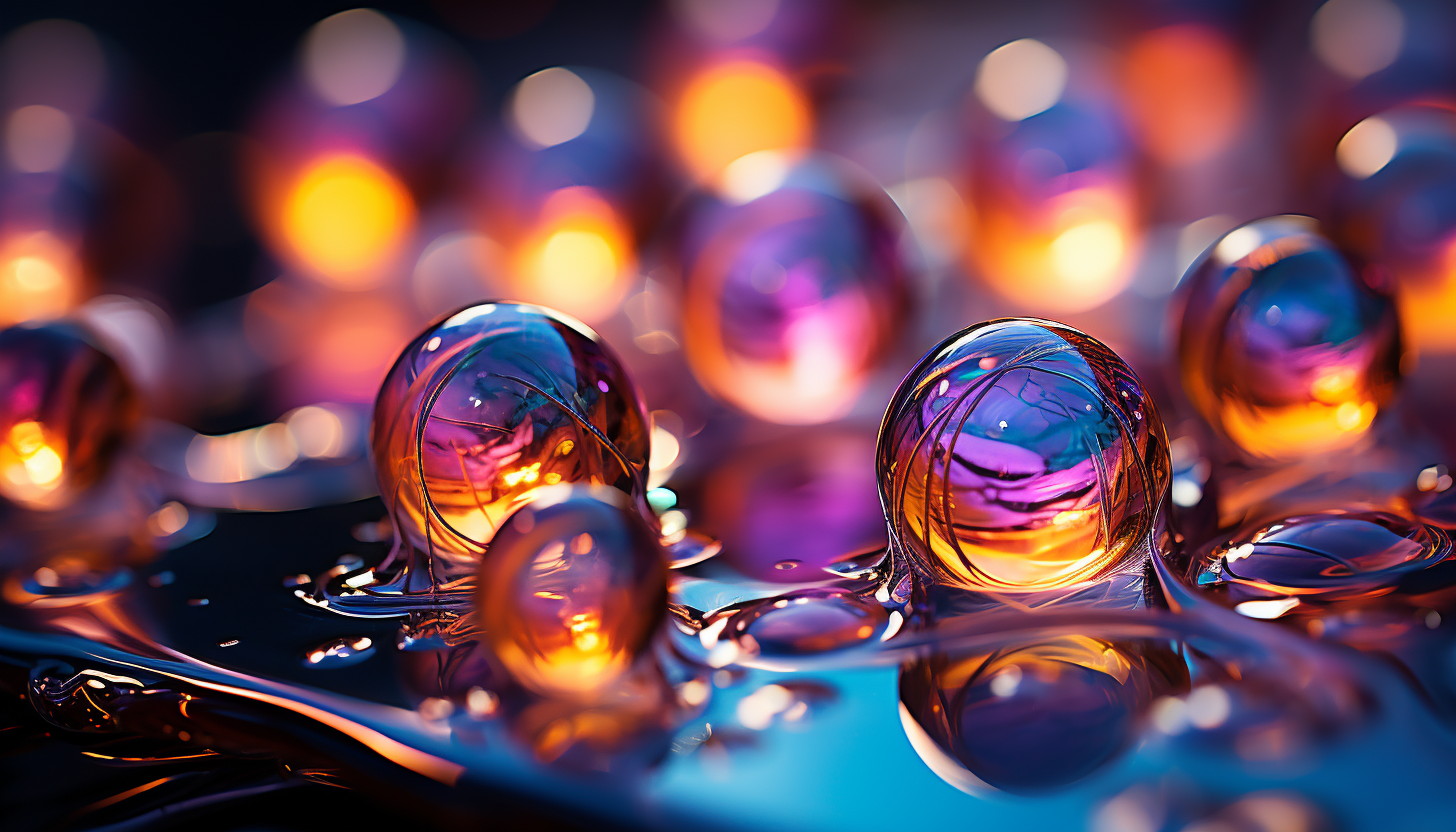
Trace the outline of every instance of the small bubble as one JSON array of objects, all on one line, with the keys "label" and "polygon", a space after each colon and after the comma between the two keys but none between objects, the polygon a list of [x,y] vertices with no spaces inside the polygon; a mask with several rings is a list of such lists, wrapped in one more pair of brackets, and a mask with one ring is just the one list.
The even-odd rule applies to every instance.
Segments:
[{"label": "small bubble", "polygon": [[223,640],[218,642],[218,646],[224,648],[232,647],[238,645],[241,641],[236,638]]},{"label": "small bubble", "polygon": [[801,565],[801,561],[794,559],[785,559],[775,563],[775,569],[785,571],[795,569]]},{"label": "small bubble", "polygon": [[175,574],[170,571],[163,571],[152,576],[148,579],[148,583],[153,587],[158,588],[171,584],[175,581]]},{"label": "small bubble", "polygon": [[200,607],[209,605],[210,601],[206,598],[195,598],[187,600],[188,606]]}]

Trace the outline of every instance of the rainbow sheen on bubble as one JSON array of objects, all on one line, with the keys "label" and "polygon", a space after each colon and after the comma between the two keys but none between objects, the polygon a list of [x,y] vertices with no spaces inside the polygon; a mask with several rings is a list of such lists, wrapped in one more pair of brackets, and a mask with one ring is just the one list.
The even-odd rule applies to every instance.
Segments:
[{"label": "rainbow sheen on bubble", "polygon": [[1004,319],[974,325],[949,338],[927,354],[901,384],[884,416],[877,452],[878,478],[892,544],[925,580],[980,590],[1031,591],[1068,586],[1137,568],[1166,520],[1170,470],[1167,439],[1155,406],[1130,368],[1102,343],[1068,326],[1035,319]]},{"label": "rainbow sheen on bubble", "polygon": [[639,396],[616,356],[582,323],[542,307],[494,301],[470,307],[445,317],[407,346],[385,380],[376,403],[371,439],[380,490],[398,533],[395,557],[406,562],[405,592],[423,591],[475,573],[479,559],[505,519],[547,486],[577,483],[603,485],[640,499],[649,443],[647,417]]},{"label": "rainbow sheen on bubble", "polygon": [[1400,373],[1401,341],[1395,305],[1376,270],[1356,267],[1306,217],[1284,216],[1261,219],[1227,232],[1183,277],[1183,305],[1178,352],[1184,387],[1197,410],[1226,439],[1251,458],[1269,460],[1289,460],[1350,447],[1367,435],[1380,409],[1390,400]]},{"label": "rainbow sheen on bubble", "polygon": [[667,557],[656,536],[623,493],[607,487],[577,485],[545,488],[534,503],[520,509],[498,532],[479,569],[478,608],[485,642],[515,679],[540,694],[567,696],[596,696],[622,677],[646,648],[667,610]]}]

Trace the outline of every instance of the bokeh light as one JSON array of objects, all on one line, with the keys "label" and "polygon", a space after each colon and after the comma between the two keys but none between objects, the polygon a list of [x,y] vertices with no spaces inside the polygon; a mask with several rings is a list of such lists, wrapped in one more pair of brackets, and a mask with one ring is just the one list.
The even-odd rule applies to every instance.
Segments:
[{"label": "bokeh light", "polygon": [[1211,27],[1193,24],[1181,24],[1151,31],[1138,38],[1127,51],[1124,72],[1129,122],[1138,141],[1156,160],[1173,166],[1201,162],[1225,150],[1244,125],[1250,106],[1250,92],[1244,62],[1226,35]]},{"label": "bokeh light", "polygon": [[1398,138],[1394,129],[1388,122],[1376,115],[1357,123],[1340,140],[1336,149],[1336,159],[1341,170],[1354,179],[1366,179],[1378,172],[1394,158],[1398,149]]},{"label": "bokeh light", "polygon": [[80,266],[72,249],[47,232],[35,232],[17,236],[0,245],[0,325],[59,317],[69,311],[80,298],[83,290]]},{"label": "bokeh light", "polygon": [[1388,0],[1328,0],[1313,15],[1310,26],[1310,41],[1313,52],[1329,69],[1348,79],[1357,81],[1388,67],[1399,57],[1405,38],[1405,19],[1399,7]]},{"label": "bokeh light", "polygon": [[406,57],[406,42],[398,27],[386,16],[371,9],[355,9],[336,14],[321,21],[309,32],[303,47],[304,74],[312,90],[327,103],[339,106],[353,105],[379,97],[391,89],[400,76]]},{"label": "bokeh light", "polygon": [[798,148],[808,143],[812,127],[812,116],[806,97],[789,78],[772,66],[757,61],[737,60],[710,66],[691,79],[681,96],[675,120],[675,135],[679,152],[690,173],[701,179],[711,179],[732,162],[747,154],[763,150]]},{"label": "bokeh light", "polygon": [[6,123],[5,146],[10,162],[18,170],[29,173],[53,172],[62,167],[70,156],[75,137],[75,129],[72,119],[63,111],[44,105],[30,105],[13,111]]},{"label": "bokeh light", "polygon": [[595,96],[590,86],[579,76],[565,68],[556,67],[539,71],[522,80],[513,92],[509,110],[512,125],[524,139],[541,148],[554,146],[576,138],[586,131],[595,109]]},{"label": "bokeh light", "polygon": [[589,322],[600,321],[615,311],[630,286],[630,273],[634,260],[630,232],[610,205],[590,188],[574,187],[557,190],[543,202],[536,225],[516,249],[512,273],[515,292],[521,299],[549,306]]},{"label": "bokeh light", "polygon": [[977,71],[975,91],[982,103],[997,116],[1008,121],[1020,121],[1050,108],[1059,101],[1067,83],[1068,69],[1066,61],[1052,48],[1039,41],[1028,38],[1011,42],[995,49],[983,59]]},{"label": "bokeh light", "polygon": [[383,280],[395,254],[413,222],[414,206],[410,194],[392,173],[369,159],[352,153],[326,156],[305,167],[294,181],[281,208],[283,236],[293,254],[310,274],[339,289],[365,289]]}]

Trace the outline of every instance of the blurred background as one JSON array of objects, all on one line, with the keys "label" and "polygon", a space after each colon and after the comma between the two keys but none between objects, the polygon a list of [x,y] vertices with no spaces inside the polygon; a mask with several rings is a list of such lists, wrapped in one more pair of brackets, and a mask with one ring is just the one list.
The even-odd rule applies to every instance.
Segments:
[{"label": "blurred background", "polygon": [[505,3],[438,0],[358,10],[338,4],[165,4],[143,12],[102,3],[8,3],[1,9],[5,164],[0,209],[0,317],[6,323],[76,314],[107,334],[156,415],[213,435],[267,423],[308,404],[366,407],[398,350],[431,319],[480,297],[510,297],[560,308],[597,328],[631,367],[663,429],[683,440],[717,417],[748,425],[876,421],[894,383],[925,348],[966,323],[1018,312],[1065,320],[1098,336],[1156,378],[1169,337],[1164,309],[1182,271],[1223,231],[1261,215],[1307,212],[1353,254],[1381,264],[1400,285],[1413,394],[1426,414],[1442,413],[1441,370],[1456,342],[1445,316],[1456,307],[1456,49],[1456,9],[1432,0],[1228,1],[1000,4],[681,0],[659,3]]}]

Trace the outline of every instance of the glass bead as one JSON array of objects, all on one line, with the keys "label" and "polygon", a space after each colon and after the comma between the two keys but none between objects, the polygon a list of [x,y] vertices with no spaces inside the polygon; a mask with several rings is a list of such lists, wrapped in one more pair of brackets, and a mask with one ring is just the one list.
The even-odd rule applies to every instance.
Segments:
[{"label": "glass bead", "polygon": [[95,345],[87,333],[73,324],[55,323],[44,325],[22,325],[0,331],[0,496],[30,508],[58,508],[103,476],[140,417],[140,403],[134,387],[116,361]]},{"label": "glass bead", "polygon": [[479,567],[478,608],[486,644],[516,680],[535,691],[546,695],[595,696],[623,676],[647,647],[666,611],[667,559],[657,537],[622,492],[602,486],[577,485],[543,489],[535,502],[520,509],[501,527]]},{"label": "glass bead", "polygon": [[520,303],[492,302],[466,308],[431,326],[408,346],[388,374],[377,399],[371,438],[380,490],[398,533],[395,556],[407,561],[405,591],[419,591],[474,574],[479,559],[503,521],[547,485],[585,483],[610,486],[641,500],[649,443],[646,413],[636,390],[616,356],[587,326],[552,310]]},{"label": "glass bead", "polygon": [[1183,277],[1179,362],[1185,390],[1200,413],[1228,441],[1255,459],[1288,460],[1352,446],[1366,435],[1379,410],[1391,398],[1399,374],[1400,338],[1395,303],[1382,287],[1378,272],[1356,268],[1306,217],[1282,216],[1259,220],[1229,231]]},{"label": "glass bead", "polygon": [[[817,156],[792,164],[767,192],[731,195],[688,217],[686,237],[691,250],[684,259],[683,333],[685,353],[696,376],[711,394],[758,418],[785,424],[821,423],[842,416],[855,401],[869,374],[898,334],[907,306],[907,279],[897,252],[901,215],[881,189],[871,187],[836,161]],[[765,173],[743,175],[762,188]]]},{"label": "glass bead", "polygon": [[924,579],[965,588],[1025,592],[1068,586],[1135,567],[1133,553],[1148,545],[1166,521],[1170,474],[1167,439],[1157,410],[1131,369],[1106,346],[1069,326],[1032,319],[1005,319],[977,324],[950,337],[925,356],[900,385],[885,415],[877,451],[878,480],[892,543]]},{"label": "glass bead", "polygon": [[1375,599],[1397,592],[1420,593],[1442,588],[1452,583],[1452,540],[1442,529],[1383,511],[1334,511],[1320,514],[1298,515],[1250,526],[1193,561],[1190,577],[1196,585],[1248,617],[1273,619],[1301,610],[1318,610],[1333,603]]}]

